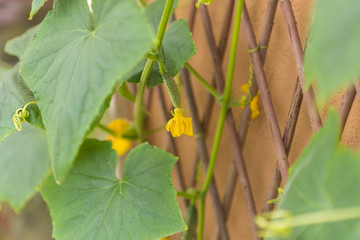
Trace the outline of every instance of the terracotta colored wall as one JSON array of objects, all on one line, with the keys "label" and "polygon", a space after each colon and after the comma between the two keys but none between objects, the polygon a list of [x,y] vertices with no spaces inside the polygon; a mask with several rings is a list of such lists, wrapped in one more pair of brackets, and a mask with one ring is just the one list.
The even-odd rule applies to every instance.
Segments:
[{"label": "terracotta colored wall", "polygon": [[[281,131],[283,132],[297,76],[295,65],[286,27],[280,6],[278,7],[265,65],[265,71],[277,117],[279,122]],[[269,126],[260,102],[260,115],[251,121],[244,148],[244,156],[258,212],[262,210],[276,160],[275,148],[273,144]],[[242,191],[239,184],[237,185],[228,224],[231,239],[252,239],[248,216],[246,210]],[[211,80],[213,72],[212,62],[199,13],[198,12],[193,35],[198,52],[190,62],[207,80]],[[215,171],[216,180],[221,197],[224,193],[233,151],[229,139],[227,130],[225,127]],[[312,132],[306,109],[303,104],[300,114],[289,158],[290,163],[294,162],[311,138]],[[250,59],[244,34],[241,31],[233,90],[236,97],[242,96],[240,86],[248,80]],[[304,44],[308,29],[314,1],[291,0],[302,42]],[[184,174],[188,182],[196,151],[196,143],[194,138],[188,137],[182,137],[177,140],[180,151],[180,160],[183,165]],[[343,142],[353,147],[359,148],[359,126],[358,122],[359,104],[356,100],[344,132]],[[246,2],[255,32],[258,40],[261,32],[264,16],[268,1],[247,0]],[[219,37],[226,7],[228,0],[216,0],[208,7],[211,14],[212,23],[216,36]],[[207,200],[205,227],[205,239],[212,239],[216,220],[209,196]],[[207,96],[207,92],[203,86],[199,84],[195,78],[191,78],[200,114],[202,116]],[[211,149],[219,111],[219,105],[216,105],[211,121],[211,126],[208,130],[207,145]],[[163,133],[158,133],[153,140],[153,143],[165,147],[166,137]],[[158,106],[157,94],[155,90],[152,112],[156,117],[161,116]],[[188,18],[188,7],[176,10],[177,18]],[[234,111],[235,120],[239,123],[242,111],[237,107]],[[158,120],[153,116],[149,121],[149,125],[158,126]],[[341,96],[334,98],[334,103],[338,107],[341,100]],[[227,65],[225,60],[223,66],[225,74]],[[228,59],[229,43],[225,59]],[[326,116],[326,110],[321,115]]]}]

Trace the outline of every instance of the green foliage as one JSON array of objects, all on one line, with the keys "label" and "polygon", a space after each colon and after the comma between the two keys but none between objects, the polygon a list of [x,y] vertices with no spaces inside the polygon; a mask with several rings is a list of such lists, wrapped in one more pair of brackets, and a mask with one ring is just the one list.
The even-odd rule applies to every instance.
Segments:
[{"label": "green foliage", "polygon": [[33,127],[27,124],[23,124],[23,129],[21,132],[17,132],[6,138],[0,145],[0,200],[8,202],[18,213],[23,208],[25,204],[35,192],[35,187],[40,184],[47,174],[50,167],[50,162],[46,143],[46,139],[44,131]]},{"label": "green foliage", "polygon": [[132,102],[135,102],[135,97],[131,92],[128,87],[127,83],[125,81],[123,84],[119,86],[118,90],[121,96],[128,100]]},{"label": "green foliage", "polygon": [[[172,24],[166,32],[163,40],[162,47],[162,52],[165,62],[165,66],[169,73],[172,77],[176,75],[180,70],[180,69],[184,67],[184,63],[190,59],[196,52],[196,48],[192,38],[192,35],[187,25],[187,21],[183,19],[179,19]],[[159,7],[166,1],[158,1],[146,7],[146,11],[149,21],[153,26],[155,30],[159,24],[163,7]],[[153,87],[158,85],[162,83],[162,77],[159,71],[159,67],[157,63],[155,63],[151,71],[148,81],[148,87]],[[146,58],[126,77],[126,81],[131,82],[139,82],[141,74],[146,62]]]},{"label": "green foliage", "polygon": [[197,209],[195,205],[190,205],[192,206],[188,207],[186,217],[186,223],[188,227],[188,229],[187,231],[183,233],[181,240],[190,240],[194,239],[196,233],[197,221],[198,216],[197,211]]},{"label": "green foliage", "polygon": [[[7,136],[15,130],[15,128],[12,117],[15,113],[17,109],[24,107],[25,104],[29,102],[35,101],[33,94],[22,78],[19,72],[19,66],[17,65],[10,69],[0,69],[0,101],[3,105],[0,109],[0,142]],[[20,36],[8,41],[5,47],[5,51],[9,54],[13,55],[21,59],[25,53],[31,40],[32,40],[37,28],[38,27],[33,27]],[[27,109],[29,112],[29,116],[26,120],[36,127],[43,128],[42,118],[39,110],[36,105],[30,105]]]},{"label": "green foliage", "polygon": [[[18,66],[16,66],[11,69],[0,75],[0,101],[2,105],[0,109],[0,142],[6,137],[14,131],[15,131],[15,127],[12,118],[15,113],[17,109],[24,107],[25,104],[32,101],[35,101],[33,94],[23,80],[18,70]],[[40,114],[38,109],[36,105],[30,105],[27,109],[29,112],[29,117],[26,119],[35,126],[42,128],[42,123]]]},{"label": "green foliage", "polygon": [[[153,27],[154,32],[156,33],[158,29],[161,19],[164,9],[166,2],[166,0],[158,0],[146,6],[145,10],[145,14],[149,22]],[[172,10],[173,12],[178,4],[178,0],[174,0],[173,7],[172,5]]]},{"label": "green foliage", "polygon": [[38,12],[41,7],[43,7],[44,3],[48,0],[33,0],[32,3],[31,10],[29,18],[31,20],[36,13]]},{"label": "green foliage", "polygon": [[350,0],[345,2],[340,0],[318,0],[316,5],[309,43],[305,55],[305,71],[307,82],[314,82],[317,87],[318,92],[317,96],[321,105],[334,93],[340,88],[343,88],[351,83],[357,81],[360,70],[360,66],[358,63],[360,52],[360,30],[359,26],[360,18],[360,1],[356,0]]},{"label": "green foliage", "polygon": [[115,175],[117,159],[116,153],[112,150],[110,142],[102,142],[95,140],[86,140],[81,149],[72,169],[67,178],[61,185],[57,185],[50,175],[39,190],[49,206],[53,221],[54,230],[53,235],[57,240],[75,239],[79,240],[88,239],[150,239],[158,239],[182,231],[186,228],[176,201],[176,192],[171,184],[171,171],[176,160],[174,156],[164,151],[151,146],[146,143],[140,145],[130,152],[125,162],[122,180],[118,180]]},{"label": "green foliage", "polygon": [[147,22],[142,11],[136,5],[135,1],[129,0],[110,0],[106,1],[94,0],[92,4],[93,14],[91,14],[86,1],[55,0],[54,8],[46,17],[42,23],[24,58],[21,68],[21,72],[25,80],[34,92],[42,115],[48,138],[49,149],[54,177],[59,182],[63,180],[69,170],[81,144],[94,119],[100,112],[100,108],[111,93],[118,79],[135,66],[150,48],[152,39],[151,28]]},{"label": "green foliage", "polygon": [[6,52],[11,55],[13,55],[19,58],[19,59],[23,59],[22,58],[27,50],[27,49],[35,34],[38,29],[38,26],[36,26],[29,29],[23,34],[7,42],[5,46],[5,52]]},{"label": "green foliage", "polygon": [[[291,169],[291,173],[278,207],[278,210],[287,210],[295,217],[301,214],[329,210],[337,210],[352,207],[360,207],[360,192],[356,190],[360,187],[360,155],[342,147],[338,143],[340,136],[340,119],[335,111],[330,111],[326,124],[313,138],[310,144],[304,151]],[[293,240],[300,239],[336,240],[341,239],[360,239],[359,223],[358,220],[348,220],[339,222],[323,223],[298,227],[293,228],[290,235],[284,238]],[[281,237],[273,239],[285,239]]]}]

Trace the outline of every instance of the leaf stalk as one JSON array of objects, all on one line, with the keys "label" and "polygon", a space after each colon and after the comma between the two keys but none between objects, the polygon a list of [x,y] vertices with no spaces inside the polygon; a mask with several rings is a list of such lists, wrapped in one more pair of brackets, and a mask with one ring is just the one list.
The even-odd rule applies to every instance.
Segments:
[{"label": "leaf stalk", "polygon": [[[143,129],[144,123],[144,111],[143,107],[144,97],[144,91],[152,68],[156,60],[152,59],[148,59],[141,75],[140,81],[138,85],[138,89],[137,94],[135,100],[135,107],[134,112],[135,126],[139,137],[139,141],[142,142],[145,140],[144,127]],[[157,55],[160,53],[162,43],[165,32],[172,10],[174,0],[167,0],[165,6],[156,37],[154,41],[152,50],[152,54]]]}]

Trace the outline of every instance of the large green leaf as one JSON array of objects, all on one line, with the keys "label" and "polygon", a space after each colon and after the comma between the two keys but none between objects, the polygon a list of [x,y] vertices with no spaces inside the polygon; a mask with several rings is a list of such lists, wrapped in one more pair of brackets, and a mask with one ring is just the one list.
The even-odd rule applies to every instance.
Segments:
[{"label": "large green leaf", "polygon": [[[6,137],[10,134],[15,131],[15,127],[13,121],[13,116],[17,109],[24,107],[25,104],[29,102],[35,101],[33,94],[23,80],[18,70],[18,66],[14,66],[11,70],[8,70],[0,75],[0,101],[1,105],[0,112],[0,142]],[[29,117],[26,119],[34,125],[41,128],[42,126],[41,116],[37,106],[33,104],[26,109],[29,111]]]},{"label": "large green leaf", "polygon": [[71,239],[82,240],[94,239],[99,240],[126,240],[134,239],[148,240],[158,239],[185,230],[186,226],[182,218],[176,199],[176,192],[171,184],[172,177],[169,175],[177,158],[164,151],[151,146],[146,143],[139,146],[130,152],[125,162],[122,180],[118,180],[115,175],[115,171],[117,160],[117,155],[111,148],[110,142],[102,142],[95,140],[86,140],[81,149],[72,169],[67,178],[61,185],[57,185],[52,177],[48,178],[40,188],[40,192],[49,206],[54,228],[53,235],[57,240],[67,240]]},{"label": "large green leaf", "polygon": [[19,58],[20,59],[22,58],[28,48],[29,45],[35,34],[38,29],[38,25],[29,29],[23,34],[7,42],[5,46],[5,52],[6,52],[11,55],[13,55]]},{"label": "large green leaf", "polygon": [[35,192],[35,188],[43,181],[50,167],[50,161],[47,149],[46,138],[44,131],[31,126],[27,124],[23,124],[23,129],[21,132],[17,132],[8,137],[2,142],[0,144],[0,201],[6,201],[18,212],[23,208],[25,204]]},{"label": "large green leaf", "polygon": [[[287,210],[295,217],[302,214],[330,210],[339,210],[354,207],[360,207],[360,192],[358,191],[360,184],[360,155],[338,145],[338,141],[340,136],[340,120],[335,111],[331,111],[324,127],[314,137],[309,145],[297,161],[296,165],[293,167],[278,207],[279,210]],[[343,239],[360,239],[360,231],[358,231],[359,224],[358,220],[348,220],[346,221],[332,222],[293,228],[291,234],[286,237],[280,237],[274,239],[289,239],[293,240],[300,239],[334,240]]]},{"label": "large green leaf", "polygon": [[43,7],[44,3],[48,0],[33,0],[32,3],[31,10],[29,18],[31,20],[36,13],[38,12],[41,7]]},{"label": "large green leaf", "polygon": [[[193,41],[192,36],[187,24],[187,21],[183,19],[179,19],[172,24],[166,32],[163,40],[162,47],[162,53],[164,57],[165,65],[170,75],[174,76],[184,67],[184,63],[188,61],[196,52],[196,48]],[[151,71],[148,81],[148,86],[153,87],[162,83],[162,77],[159,71],[159,67],[157,63],[155,63]],[[147,60],[144,60],[126,77],[126,81],[133,82],[139,82],[141,74]]]},{"label": "large green leaf", "polygon": [[69,170],[81,144],[94,119],[100,112],[101,107],[113,89],[118,79],[120,78],[136,65],[150,48],[153,35],[143,13],[133,0],[92,0],[93,16],[90,12],[86,0],[55,0],[54,9],[49,13],[42,23],[24,58],[21,70],[23,77],[35,94],[43,117],[43,121],[47,132],[49,149],[54,177],[59,182],[63,180]]},{"label": "large green leaf", "polygon": [[360,18],[360,1],[356,0],[350,0],[346,1],[338,0],[318,0],[316,5],[309,43],[305,55],[305,73],[308,82],[314,82],[317,86],[319,102],[322,104],[333,94],[339,89],[343,88],[352,82],[356,81],[360,71],[360,66],[358,63],[360,52],[360,30],[359,26]]}]

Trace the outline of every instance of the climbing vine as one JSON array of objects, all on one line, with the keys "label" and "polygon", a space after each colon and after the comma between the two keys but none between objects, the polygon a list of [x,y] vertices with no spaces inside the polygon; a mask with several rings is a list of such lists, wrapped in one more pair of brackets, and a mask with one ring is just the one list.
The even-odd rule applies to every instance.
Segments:
[{"label": "climbing vine", "polygon": [[[175,19],[174,12],[179,3],[173,0],[158,0],[153,2],[128,0],[54,0],[53,8],[41,23],[6,44],[5,51],[19,59],[18,64],[0,70],[0,201],[9,203],[16,212],[20,212],[35,192],[39,192],[47,204],[52,218],[53,236],[56,240],[79,239],[162,239],[178,233],[182,233],[182,239],[204,239],[204,229],[206,197],[211,190],[214,205],[219,203],[213,176],[221,139],[226,125],[230,130],[236,154],[235,164],[244,189],[255,239],[358,239],[360,235],[357,229],[360,216],[360,176],[360,155],[340,145],[342,119],[333,108],[329,110],[325,124],[313,137],[308,146],[288,171],[287,155],[278,127],[263,71],[261,51],[269,46],[256,45],[244,0],[235,1],[231,44],[226,74],[222,74],[221,61],[215,50],[217,88],[206,80],[188,62],[197,51],[186,19]],[[305,55],[305,72],[298,71],[300,84],[308,105],[310,118],[317,117],[321,126],[318,108],[321,110],[337,89],[352,84],[354,89],[358,81],[359,68],[356,62],[360,52],[358,27],[360,4],[355,0],[351,0],[346,12],[339,14],[340,1],[318,0]],[[184,103],[177,78],[182,69],[187,69],[208,91],[221,107],[210,155],[203,153],[205,172],[201,188],[175,189],[172,183],[171,171],[179,159],[170,153],[149,144],[146,139],[156,131],[168,131],[171,137],[202,137],[194,106],[190,104],[191,115]],[[263,113],[259,108],[260,99],[264,102],[264,113],[268,118],[277,150],[279,175],[283,180],[282,186],[275,186],[280,195],[268,202],[277,205],[276,211],[256,214],[248,178],[242,156],[240,139],[235,132],[232,107],[250,108],[249,120]],[[144,101],[146,90],[163,84],[172,105],[167,123],[155,130],[147,130],[145,124],[149,112]],[[244,26],[252,59],[249,69],[249,80],[240,88],[245,96],[235,97],[232,91],[240,30]],[[134,104],[133,120],[113,119],[107,126],[100,123],[115,92]],[[221,239],[229,239],[225,224],[224,213],[218,212]],[[47,0],[33,0],[29,20],[33,17]],[[107,134],[106,141],[89,137],[96,127]],[[189,4],[195,4],[199,12],[214,0],[200,0]],[[185,201],[188,210],[181,212],[177,197]],[[123,165],[118,163],[118,155],[126,158]],[[339,28],[344,36],[351,36],[344,41],[339,36]],[[120,176],[116,174],[117,164],[121,165]],[[286,10],[290,1],[281,1]],[[315,99],[311,94],[315,88]],[[136,86],[133,92],[129,86]],[[337,55],[341,60],[333,59]]]}]

